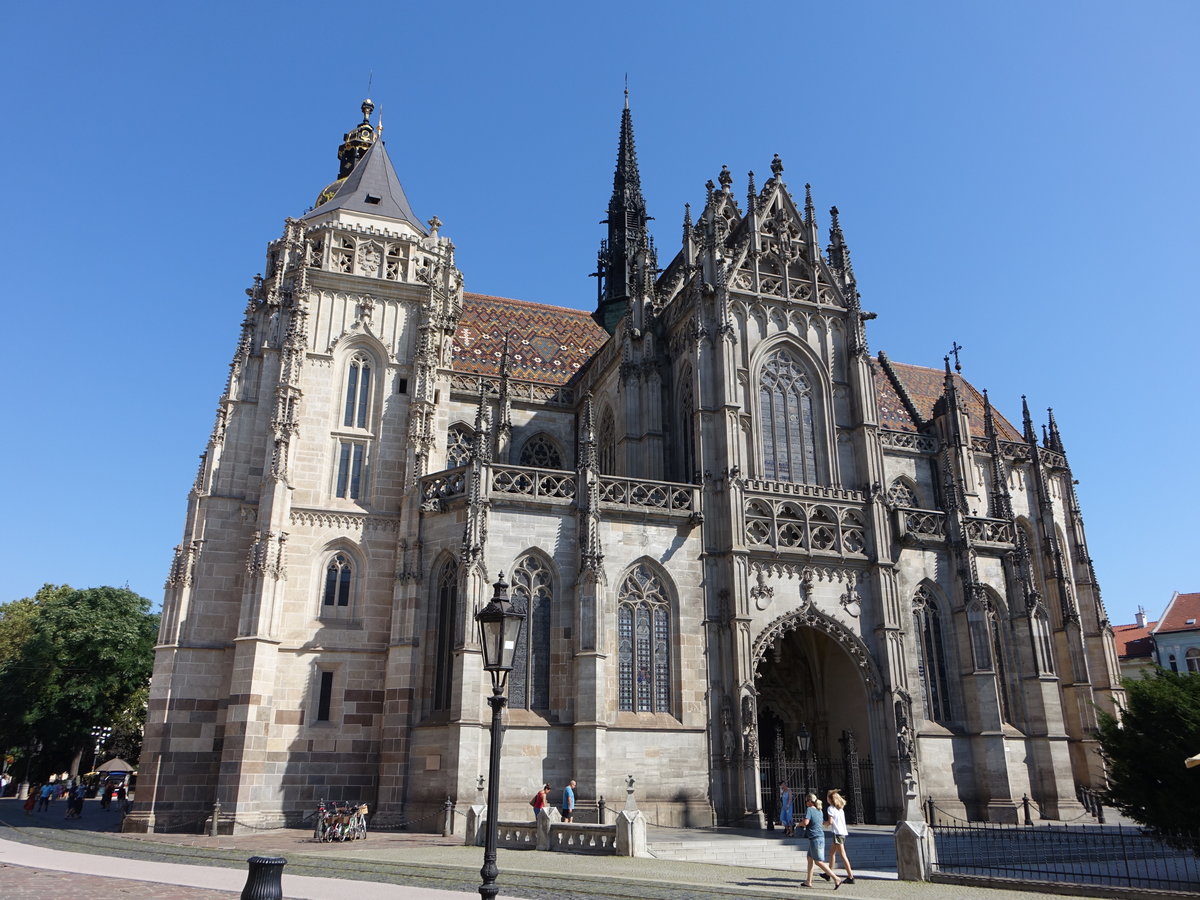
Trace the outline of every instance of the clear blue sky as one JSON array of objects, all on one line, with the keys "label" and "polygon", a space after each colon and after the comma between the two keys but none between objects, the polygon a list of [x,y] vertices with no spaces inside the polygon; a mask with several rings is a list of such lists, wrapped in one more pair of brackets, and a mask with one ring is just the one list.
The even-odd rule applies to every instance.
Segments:
[{"label": "clear blue sky", "polygon": [[383,113],[388,149],[419,217],[439,216],[457,247],[468,290],[584,308],[594,303],[593,268],[614,165],[623,80],[628,73],[643,184],[664,262],[678,245],[684,203],[703,204],[704,183],[728,163],[742,193],[749,168],[761,184],[777,151],[794,190],[811,181],[819,210],[838,204],[871,322],[869,344],[902,362],[938,366],[954,340],[963,345],[964,374],[1018,423],[1023,392],[1041,420],[1053,405],[1079,486],[1092,553],[1112,620],[1130,622],[1139,603],[1156,617],[1174,590],[1199,591],[1196,382],[1200,4],[1192,2],[776,2],[765,3],[70,3],[16,4],[5,13],[3,117],[4,379],[0,601],[32,594],[43,582],[128,585],[157,603],[232,354],[248,285],[287,215],[300,215],[336,172],[336,148],[368,87]]}]

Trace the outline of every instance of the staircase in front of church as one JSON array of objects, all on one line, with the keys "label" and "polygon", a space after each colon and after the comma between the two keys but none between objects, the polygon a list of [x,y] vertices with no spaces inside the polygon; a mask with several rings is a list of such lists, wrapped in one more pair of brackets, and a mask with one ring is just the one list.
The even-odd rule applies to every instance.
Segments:
[{"label": "staircase in front of church", "polygon": [[[807,840],[799,837],[784,838],[781,831],[717,828],[705,829],[650,826],[647,830],[648,850],[655,858],[713,864],[784,870],[803,873],[807,860]],[[892,826],[853,826],[847,842],[848,855],[856,874],[877,878],[896,878],[895,846]],[[830,834],[826,832],[826,850],[827,854],[832,843]]]}]

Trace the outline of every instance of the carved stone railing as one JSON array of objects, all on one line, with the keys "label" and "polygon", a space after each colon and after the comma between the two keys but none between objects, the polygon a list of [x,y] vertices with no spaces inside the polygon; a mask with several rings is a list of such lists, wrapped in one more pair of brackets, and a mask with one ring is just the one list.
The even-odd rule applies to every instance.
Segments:
[{"label": "carved stone railing", "polygon": [[611,476],[600,476],[600,499],[602,506],[690,515],[696,511],[696,488],[691,485],[676,483],[629,479]]},{"label": "carved stone railing", "polygon": [[937,511],[908,508],[898,508],[896,511],[899,536],[911,538],[917,540],[930,540],[943,541],[946,536],[945,514]]},{"label": "carved stone railing", "polygon": [[924,453],[934,453],[937,449],[937,441],[933,436],[919,434],[912,432],[892,430],[881,428],[879,432],[881,443],[884,448]]},{"label": "carved stone railing", "polygon": [[1004,520],[974,517],[966,519],[964,525],[967,536],[975,541],[997,544],[1014,544],[1015,540],[1012,523]]},{"label": "carved stone railing", "polygon": [[571,501],[576,497],[576,477],[574,472],[518,466],[493,466],[489,467],[488,483],[490,495],[514,495],[534,500]]},{"label": "carved stone railing", "polygon": [[437,511],[443,508],[447,502],[465,495],[469,473],[466,466],[425,476],[421,482],[421,505],[424,510]]},{"label": "carved stone railing", "polygon": [[613,855],[616,851],[617,825],[610,825],[575,823],[558,823],[551,824],[549,838],[549,850],[596,854]]},{"label": "carved stone railing", "polygon": [[858,506],[783,499],[767,494],[747,495],[745,502],[745,541],[749,547],[769,547],[777,551],[795,551],[811,554],[822,554],[840,557],[866,555],[866,520],[864,510]]},{"label": "carved stone railing", "polygon": [[512,849],[537,849],[538,828],[535,822],[509,822],[499,821],[497,825],[497,847]]},{"label": "carved stone railing", "polygon": [[866,498],[862,492],[851,490],[802,483],[773,481],[757,479],[744,479],[743,485],[748,494],[755,493],[779,497],[798,497],[819,500],[829,500],[860,504],[865,502]]},{"label": "carved stone railing", "polygon": [[[575,402],[575,392],[572,387],[512,379],[509,379],[509,399],[518,402],[525,401],[571,408]],[[501,378],[494,376],[486,376],[469,373],[457,372],[451,374],[451,390],[453,394],[478,398],[481,385],[487,397],[494,398],[499,397]]]}]

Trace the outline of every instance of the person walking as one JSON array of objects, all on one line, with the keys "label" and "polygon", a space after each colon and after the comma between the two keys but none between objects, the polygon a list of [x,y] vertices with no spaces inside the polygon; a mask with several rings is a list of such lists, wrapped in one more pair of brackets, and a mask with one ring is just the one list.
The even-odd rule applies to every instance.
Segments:
[{"label": "person walking", "polygon": [[781,782],[779,786],[780,791],[779,798],[779,821],[783,827],[784,837],[791,837],[794,833],[794,821],[793,796],[786,782]]},{"label": "person walking", "polygon": [[44,783],[39,792],[39,797],[37,811],[48,811],[50,803],[53,797],[54,791],[54,786],[50,783]]},{"label": "person walking", "polygon": [[539,815],[543,813],[547,806],[550,787],[548,784],[544,784],[542,788],[534,796],[529,803],[533,807],[535,822]]},{"label": "person walking", "polygon": [[575,805],[575,798],[574,789],[577,782],[573,779],[568,782],[563,791],[562,803],[561,807],[562,821],[567,824],[572,822]]},{"label": "person walking", "polygon": [[824,860],[824,841],[823,818],[819,807],[820,803],[819,798],[814,794],[810,793],[805,796],[806,811],[804,819],[805,835],[809,841],[806,879],[800,886],[811,889],[814,866],[820,869],[832,881],[835,891],[840,887],[841,881]]},{"label": "person walking", "polygon": [[38,800],[39,792],[39,786],[36,782],[29,786],[27,796],[23,804],[23,808],[27,816],[31,816],[33,813]]},{"label": "person walking", "polygon": [[832,835],[832,843],[830,848],[829,863],[831,871],[834,864],[834,858],[840,856],[842,865],[846,873],[844,880],[845,884],[854,884],[855,880],[852,868],[846,852],[846,838],[848,834],[844,810],[847,802],[838,789],[831,789],[827,794],[826,822],[830,827]]}]

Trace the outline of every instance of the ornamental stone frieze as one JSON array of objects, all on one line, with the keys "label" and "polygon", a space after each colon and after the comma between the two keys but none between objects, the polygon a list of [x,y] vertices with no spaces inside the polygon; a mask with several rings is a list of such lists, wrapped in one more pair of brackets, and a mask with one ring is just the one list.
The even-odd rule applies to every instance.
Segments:
[{"label": "ornamental stone frieze", "polygon": [[374,531],[396,532],[400,529],[401,518],[308,509],[293,509],[290,516],[291,524],[353,532]]},{"label": "ornamental stone frieze", "polygon": [[860,671],[868,689],[873,691],[882,683],[877,669],[872,660],[870,650],[859,636],[831,617],[811,607],[785,613],[772,621],[755,640],[752,649],[751,668],[757,669],[770,649],[788,634],[802,627],[812,628],[825,633],[841,646],[849,655]]}]

